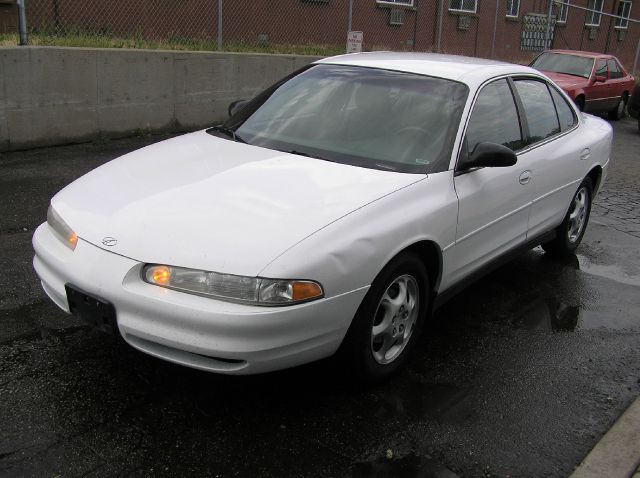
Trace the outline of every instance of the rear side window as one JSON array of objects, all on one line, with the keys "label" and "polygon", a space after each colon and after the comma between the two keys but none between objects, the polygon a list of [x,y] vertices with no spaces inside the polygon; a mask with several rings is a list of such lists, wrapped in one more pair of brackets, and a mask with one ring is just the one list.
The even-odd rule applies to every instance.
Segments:
[{"label": "rear side window", "polygon": [[609,75],[610,79],[615,79],[620,78],[623,76],[621,71],[617,63],[614,59],[609,59],[608,62]]},{"label": "rear side window", "polygon": [[506,79],[501,79],[486,85],[481,91],[478,96],[468,124],[466,136],[468,150],[470,154],[480,142],[489,142],[503,145],[513,150],[518,150],[524,146],[517,112],[514,99]]},{"label": "rear side window", "polygon": [[561,129],[563,131],[570,129],[576,124],[577,120],[575,116],[574,112],[565,99],[555,88],[550,87],[551,94],[556,107]]},{"label": "rear side window", "polygon": [[541,81],[524,79],[515,81],[516,89],[523,105],[525,115],[529,130],[529,144],[542,140],[560,132],[560,127],[554,104],[549,92],[547,85]]}]

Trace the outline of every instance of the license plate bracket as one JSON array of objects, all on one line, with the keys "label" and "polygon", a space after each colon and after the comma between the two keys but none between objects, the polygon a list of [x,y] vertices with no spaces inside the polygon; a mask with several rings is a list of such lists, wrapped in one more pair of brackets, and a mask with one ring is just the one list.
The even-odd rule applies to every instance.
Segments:
[{"label": "license plate bracket", "polygon": [[88,324],[97,329],[110,334],[117,334],[118,329],[117,324],[115,308],[109,301],[87,292],[71,284],[64,284],[70,311],[72,315],[79,318]]}]

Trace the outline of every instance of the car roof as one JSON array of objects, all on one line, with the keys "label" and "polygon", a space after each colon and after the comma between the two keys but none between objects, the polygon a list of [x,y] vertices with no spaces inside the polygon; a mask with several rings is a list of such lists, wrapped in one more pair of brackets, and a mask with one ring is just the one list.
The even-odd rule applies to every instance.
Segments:
[{"label": "car roof", "polygon": [[556,49],[552,49],[547,52],[565,54],[570,54],[575,56],[579,56],[593,58],[605,57],[608,58],[614,58],[613,55],[594,52],[583,51],[569,50]]},{"label": "car roof", "polygon": [[369,52],[363,53],[349,54],[331,57],[320,60],[314,63],[346,65],[385,69],[438,77],[462,82],[472,86],[483,82],[487,79],[501,75],[522,73],[539,75],[538,71],[525,66],[478,58],[453,55],[448,55],[429,53]]}]

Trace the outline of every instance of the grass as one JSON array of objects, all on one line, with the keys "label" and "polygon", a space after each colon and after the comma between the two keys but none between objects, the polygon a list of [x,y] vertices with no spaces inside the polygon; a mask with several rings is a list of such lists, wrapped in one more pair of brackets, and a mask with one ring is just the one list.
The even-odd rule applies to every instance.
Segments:
[{"label": "grass", "polygon": [[[28,37],[29,45],[38,46],[51,46],[97,48],[126,48],[160,50],[207,51],[218,51],[216,41],[211,39],[195,39],[179,37],[157,40],[146,39],[138,34],[124,38],[106,34],[92,34],[80,32],[68,32],[64,34],[52,34],[44,32],[31,32]],[[224,43],[221,51],[232,52],[282,54],[289,54],[323,56],[330,56],[345,52],[344,48],[330,45],[312,44],[301,44],[295,45],[285,44],[254,43],[239,41],[241,42]],[[19,39],[17,34],[0,34],[0,46],[14,46],[18,44]]]}]

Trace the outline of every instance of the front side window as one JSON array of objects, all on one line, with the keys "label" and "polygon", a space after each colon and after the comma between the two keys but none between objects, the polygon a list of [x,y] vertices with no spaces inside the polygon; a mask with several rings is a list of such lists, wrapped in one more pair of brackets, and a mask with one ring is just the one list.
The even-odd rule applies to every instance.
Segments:
[{"label": "front side window", "polygon": [[[455,81],[409,73],[362,67],[325,64],[314,65],[260,94],[225,122],[224,128],[234,131],[236,139],[261,147],[329,161],[376,169],[415,173],[429,173],[448,169],[454,142],[468,93],[468,87]],[[218,134],[214,128],[210,134]]]},{"label": "front side window", "polygon": [[602,7],[603,9],[603,0],[589,0],[587,6],[587,8],[590,10],[586,12],[585,23],[586,26],[600,26]]},{"label": "front side window", "polygon": [[524,145],[515,102],[509,86],[506,79],[502,79],[493,82],[484,87],[478,95],[467,127],[466,138],[468,153],[472,154],[478,143],[487,142],[501,144],[515,151],[521,149]]},{"label": "front side window", "polygon": [[477,0],[450,0],[449,5],[449,10],[454,11],[466,12],[475,13],[477,12]]},{"label": "front side window", "polygon": [[570,129],[577,123],[577,119],[573,110],[563,96],[554,88],[550,87],[551,94],[556,108],[561,129],[562,132]]},{"label": "front side window", "polygon": [[507,7],[506,16],[509,17],[518,17],[519,13],[520,0],[507,0]]},{"label": "front side window", "polygon": [[560,127],[554,104],[548,89],[546,83],[536,80],[515,80],[515,86],[522,103],[529,131],[529,138],[528,145],[537,142],[554,135],[560,132]]},{"label": "front side window", "polygon": [[622,29],[628,29],[628,20],[630,16],[632,4],[632,0],[619,0],[617,11],[617,15],[623,18],[616,18],[615,28]]},{"label": "front side window", "polygon": [[531,63],[530,66],[541,71],[560,73],[587,78],[590,78],[592,72],[594,59],[576,55],[547,52],[542,54]]},{"label": "front side window", "polygon": [[608,75],[607,72],[607,64],[606,60],[602,59],[598,59],[596,63],[596,68],[595,75],[598,76],[604,77],[606,79]]},{"label": "front side window", "polygon": [[565,24],[567,21],[569,6],[570,0],[563,0],[565,1],[561,4],[559,9],[557,23]]},{"label": "front side window", "polygon": [[611,79],[615,79],[623,77],[623,74],[619,66],[616,61],[617,60],[611,59],[608,60],[609,78]]}]

